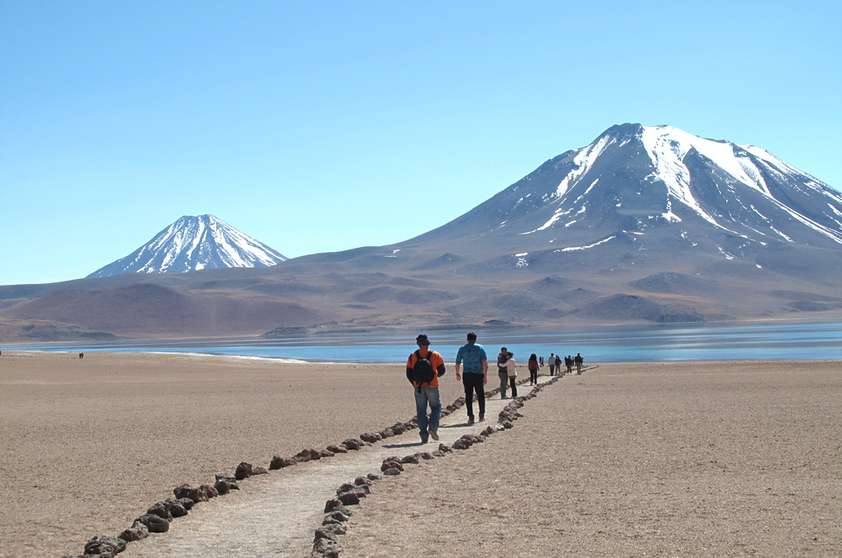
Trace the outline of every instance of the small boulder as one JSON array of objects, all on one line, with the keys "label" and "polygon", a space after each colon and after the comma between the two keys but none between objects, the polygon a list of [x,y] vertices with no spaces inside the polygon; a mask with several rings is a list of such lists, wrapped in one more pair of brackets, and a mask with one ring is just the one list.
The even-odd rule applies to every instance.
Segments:
[{"label": "small boulder", "polygon": [[146,514],[139,517],[136,521],[145,525],[150,533],[163,533],[169,530],[170,523],[165,519],[153,514]]},{"label": "small boulder", "polygon": [[281,457],[276,455],[272,459],[270,466],[270,470],[275,470],[298,464],[292,459]]},{"label": "small boulder", "polygon": [[84,555],[96,555],[102,558],[110,558],[125,550],[126,545],[126,541],[120,538],[96,536],[89,540],[84,549]]},{"label": "small boulder", "polygon": [[364,433],[360,435],[360,439],[366,442],[371,443],[375,443],[382,439],[379,433]]},{"label": "small boulder", "polygon": [[208,501],[207,495],[202,491],[197,488],[193,488],[190,484],[183,484],[173,490],[174,495],[177,499],[186,498],[192,499],[194,503],[200,503],[198,502]]},{"label": "small boulder", "polygon": [[362,448],[364,444],[361,440],[353,438],[349,438],[342,442],[343,446],[350,450],[358,450]]},{"label": "small boulder", "polygon": [[128,542],[131,542],[143,539],[149,536],[149,531],[146,525],[137,521],[130,527],[126,529],[117,537]]},{"label": "small boulder", "polygon": [[236,468],[234,477],[238,480],[243,480],[252,476],[253,467],[252,464],[245,462],[241,462]]}]

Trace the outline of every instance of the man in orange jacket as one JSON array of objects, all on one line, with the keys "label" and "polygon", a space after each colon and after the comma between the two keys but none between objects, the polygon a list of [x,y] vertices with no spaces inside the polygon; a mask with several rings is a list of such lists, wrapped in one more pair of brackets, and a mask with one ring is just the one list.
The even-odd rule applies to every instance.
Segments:
[{"label": "man in orange jacket", "polygon": [[[426,334],[421,334],[415,339],[419,349],[411,354],[408,359],[406,369],[407,379],[414,385],[418,426],[422,443],[427,443],[430,436],[435,440],[440,439],[437,433],[441,417],[441,404],[440,399],[438,377],[444,375],[446,371],[444,361],[440,353],[429,350],[430,342]],[[431,411],[428,419],[427,410],[428,403]]]}]

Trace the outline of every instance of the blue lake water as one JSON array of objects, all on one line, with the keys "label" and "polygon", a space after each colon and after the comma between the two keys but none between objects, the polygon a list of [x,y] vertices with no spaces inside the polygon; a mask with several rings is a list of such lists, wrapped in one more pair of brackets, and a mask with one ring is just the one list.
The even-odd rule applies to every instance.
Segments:
[{"label": "blue lake water", "polygon": [[[546,358],[552,353],[564,355],[581,353],[587,362],[650,362],[706,360],[842,360],[842,323],[759,322],[697,325],[633,325],[558,329],[554,330],[478,329],[478,342],[486,347],[490,360],[495,358],[501,346],[506,346],[523,363],[532,352]],[[86,352],[107,351],[132,352],[187,352],[322,361],[403,363],[414,348],[414,337],[418,332],[378,332],[322,335],[318,334],[280,339],[243,338],[219,339],[193,339],[68,343],[0,344],[0,350],[32,350]],[[433,349],[438,351],[451,363],[467,332],[463,330],[427,330]]]}]

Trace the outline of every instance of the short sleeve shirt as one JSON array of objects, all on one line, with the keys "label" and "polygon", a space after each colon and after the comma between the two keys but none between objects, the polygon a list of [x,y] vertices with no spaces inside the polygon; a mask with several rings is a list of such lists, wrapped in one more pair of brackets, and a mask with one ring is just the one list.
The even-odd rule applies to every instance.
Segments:
[{"label": "short sleeve shirt", "polygon": [[456,364],[463,365],[463,373],[468,374],[483,374],[483,367],[482,362],[487,360],[487,356],[483,346],[475,343],[468,343],[458,349],[456,360]]}]

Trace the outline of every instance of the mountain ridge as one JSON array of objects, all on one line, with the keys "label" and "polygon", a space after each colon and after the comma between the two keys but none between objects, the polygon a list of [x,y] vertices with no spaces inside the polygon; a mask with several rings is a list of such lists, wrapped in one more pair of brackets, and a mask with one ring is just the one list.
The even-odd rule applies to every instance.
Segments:
[{"label": "mountain ridge", "polygon": [[[125,336],[289,335],[291,331],[318,332],[451,327],[569,327],[573,324],[635,322],[703,322],[812,316],[816,320],[842,313],[842,194],[756,146],[699,138],[675,128],[623,124],[610,127],[587,146],[565,151],[455,219],[418,236],[395,244],[304,256],[268,268],[207,270],[178,274],[131,274],[34,288],[0,287],[0,319],[54,321]],[[75,291],[72,308],[56,296],[69,288]],[[141,311],[143,303],[165,310],[166,318]],[[110,301],[105,315],[91,310],[104,300]],[[160,285],[164,290],[144,291],[141,284]],[[177,300],[181,313],[160,301]]]}]

